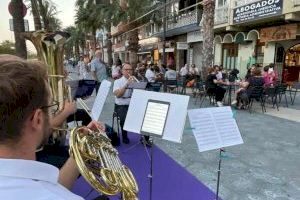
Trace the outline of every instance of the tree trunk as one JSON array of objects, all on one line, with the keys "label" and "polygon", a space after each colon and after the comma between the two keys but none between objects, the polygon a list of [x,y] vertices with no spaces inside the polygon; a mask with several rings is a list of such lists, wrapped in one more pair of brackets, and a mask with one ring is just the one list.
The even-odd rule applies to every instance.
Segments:
[{"label": "tree trunk", "polygon": [[213,27],[214,29],[214,18],[215,4],[214,0],[204,0],[203,3],[203,58],[202,65],[203,75],[206,76],[207,74],[207,68],[212,66],[214,57],[213,52],[213,46],[214,32]]},{"label": "tree trunk", "polygon": [[27,58],[27,52],[25,38],[21,36],[21,33],[25,32],[24,21],[22,14],[23,12],[23,4],[22,0],[12,0],[12,5],[14,9],[13,14],[13,25],[14,29],[15,43],[16,55],[25,59]]},{"label": "tree trunk", "polygon": [[47,12],[43,4],[43,1],[42,0],[38,0],[39,3],[40,13],[42,17],[43,25],[44,23],[44,28],[47,32],[51,32],[51,30],[48,17],[47,18],[47,13],[45,12]]},{"label": "tree trunk", "polygon": [[129,51],[129,62],[135,70],[138,61],[137,57],[137,53],[139,49],[139,47],[138,40],[139,42],[138,35],[138,31],[136,28],[135,30],[128,32],[127,38],[128,44],[127,50]]},{"label": "tree trunk", "polygon": [[93,47],[92,47],[95,54],[97,45],[96,31],[96,28],[94,28],[92,32],[93,42]]},{"label": "tree trunk", "polygon": [[37,0],[31,0],[31,6],[34,23],[35,28],[36,32],[37,30],[41,30],[42,29],[41,20],[39,12]]},{"label": "tree trunk", "polygon": [[77,40],[75,43],[75,57],[78,58],[79,58],[80,54],[79,43]]},{"label": "tree trunk", "polygon": [[107,39],[106,44],[107,48],[108,64],[109,67],[112,67],[113,63],[112,48],[112,42],[111,40],[112,38],[110,30],[111,30],[111,22],[108,22],[109,25],[107,27]]}]

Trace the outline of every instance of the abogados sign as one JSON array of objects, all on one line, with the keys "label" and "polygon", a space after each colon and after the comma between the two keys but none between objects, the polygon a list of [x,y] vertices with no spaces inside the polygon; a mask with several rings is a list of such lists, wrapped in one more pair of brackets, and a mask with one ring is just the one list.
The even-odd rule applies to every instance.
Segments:
[{"label": "abogados sign", "polygon": [[259,19],[273,16],[280,15],[282,14],[283,0],[263,0],[241,6],[234,9],[233,16],[233,23],[235,24],[242,23]]}]

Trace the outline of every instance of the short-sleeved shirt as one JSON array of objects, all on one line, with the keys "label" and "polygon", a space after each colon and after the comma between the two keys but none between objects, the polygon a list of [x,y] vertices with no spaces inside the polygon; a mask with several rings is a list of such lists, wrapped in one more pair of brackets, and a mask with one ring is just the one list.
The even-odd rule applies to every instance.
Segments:
[{"label": "short-sleeved shirt", "polygon": [[[119,97],[115,97],[115,103],[118,105],[129,105],[130,103],[132,93],[132,89],[126,89],[126,90],[122,97],[118,98]],[[115,91],[124,87],[125,87],[126,84],[128,80],[126,77],[122,76],[122,77],[114,81],[113,90],[114,93]]]},{"label": "short-sleeved shirt", "polygon": [[83,200],[83,198],[74,194],[67,189],[58,182],[59,172],[58,168],[48,164],[39,162],[38,161],[17,159],[0,159],[0,179],[0,199],[18,200],[23,199],[37,200],[41,199],[46,200]]},{"label": "short-sleeved shirt", "polygon": [[171,70],[169,69],[165,74],[165,78],[169,80],[176,79],[177,77],[177,72],[175,70]]},{"label": "short-sleeved shirt", "polygon": [[210,74],[207,76],[206,83],[206,88],[209,89],[213,89],[217,87],[217,84],[214,83],[214,80],[217,80],[217,78],[215,74]]},{"label": "short-sleeved shirt", "polygon": [[148,80],[148,82],[155,82],[155,72],[150,69],[147,69],[146,72],[145,76]]},{"label": "short-sleeved shirt", "polygon": [[246,81],[249,82],[249,85],[247,89],[247,94],[250,95],[252,91],[252,89],[250,88],[255,87],[260,87],[264,85],[264,79],[263,77],[259,77],[253,76],[251,77]]},{"label": "short-sleeved shirt", "polygon": [[91,61],[91,71],[96,73],[97,81],[101,82],[106,79],[107,79],[107,73],[105,64],[102,61],[101,62],[99,58],[96,58]]}]

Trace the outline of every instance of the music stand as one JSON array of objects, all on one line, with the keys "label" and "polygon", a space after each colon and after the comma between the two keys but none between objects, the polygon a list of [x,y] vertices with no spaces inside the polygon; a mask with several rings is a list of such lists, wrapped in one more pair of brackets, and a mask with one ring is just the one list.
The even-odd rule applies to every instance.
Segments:
[{"label": "music stand", "polygon": [[148,176],[150,182],[149,186],[150,188],[149,192],[150,194],[149,199],[152,200],[152,189],[153,167],[153,152],[154,138],[157,137],[162,138],[166,123],[169,109],[170,105],[170,102],[168,102],[153,100],[149,99],[147,105],[140,133],[145,136],[149,136],[152,137],[152,141],[153,145],[149,148],[151,148],[150,165],[150,173]]}]

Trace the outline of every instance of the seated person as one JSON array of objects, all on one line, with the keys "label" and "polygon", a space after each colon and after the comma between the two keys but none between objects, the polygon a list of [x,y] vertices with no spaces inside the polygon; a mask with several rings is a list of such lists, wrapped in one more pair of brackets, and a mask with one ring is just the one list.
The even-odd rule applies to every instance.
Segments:
[{"label": "seated person", "polygon": [[261,69],[257,67],[256,66],[253,70],[252,68],[252,73],[251,77],[247,80],[240,83],[240,88],[241,89],[237,90],[236,96],[236,100],[232,103],[232,105],[236,104],[238,109],[244,108],[249,103],[248,101],[253,87],[260,87],[264,85],[264,79],[262,76]]},{"label": "seated person", "polygon": [[226,92],[226,89],[223,88],[219,85],[226,85],[226,83],[221,80],[217,80],[216,73],[217,71],[212,67],[211,66],[208,70],[208,75],[206,81],[206,89],[208,94],[214,94],[216,100],[217,106],[221,107],[222,105],[223,107],[223,102],[224,96]]},{"label": "seated person", "polygon": [[145,67],[144,66],[140,66],[142,67],[139,67],[137,75],[137,79],[142,82],[148,82],[148,80],[145,75],[146,71]]},{"label": "seated person", "polygon": [[177,78],[177,72],[174,70],[176,69],[175,65],[168,65],[168,69],[165,74],[165,79],[168,80],[176,80]]}]

